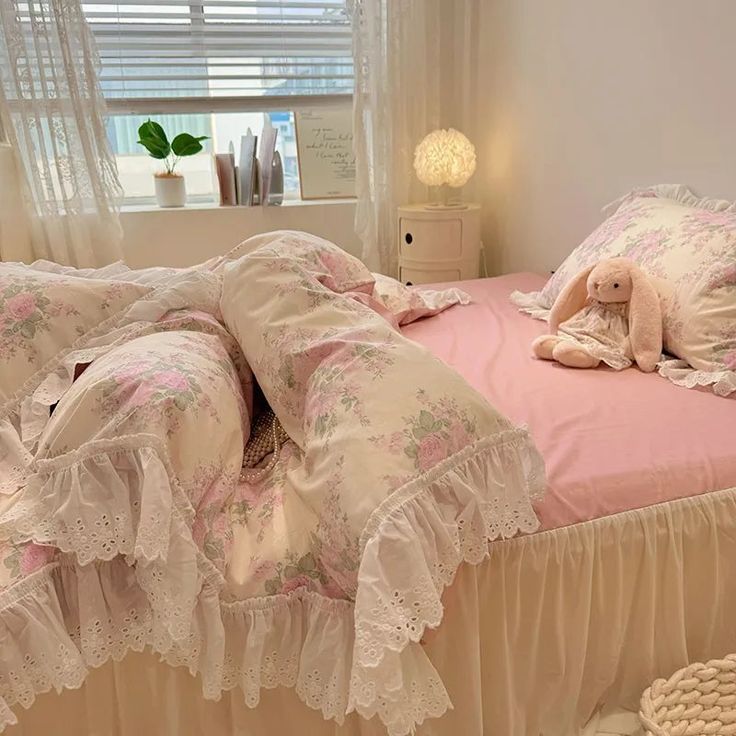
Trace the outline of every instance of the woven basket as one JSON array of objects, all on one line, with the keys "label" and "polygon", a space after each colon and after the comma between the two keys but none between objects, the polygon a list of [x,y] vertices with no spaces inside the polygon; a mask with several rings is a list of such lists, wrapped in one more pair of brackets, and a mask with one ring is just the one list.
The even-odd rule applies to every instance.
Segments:
[{"label": "woven basket", "polygon": [[676,672],[668,679],[658,679],[644,691],[641,700],[639,717],[646,736],[736,736],[736,654],[731,654],[722,659],[716,659],[703,664],[692,664]]}]

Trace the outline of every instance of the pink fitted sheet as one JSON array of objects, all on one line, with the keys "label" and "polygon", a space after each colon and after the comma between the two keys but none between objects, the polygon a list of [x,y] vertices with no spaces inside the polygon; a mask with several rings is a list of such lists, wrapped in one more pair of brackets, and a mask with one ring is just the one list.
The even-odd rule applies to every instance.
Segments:
[{"label": "pink fitted sheet", "polygon": [[714,396],[709,390],[693,390],[677,387],[656,374],[644,374],[634,368],[619,372],[608,369],[576,370],[533,358],[529,343],[546,330],[546,324],[518,312],[508,299],[512,290],[530,291],[542,288],[544,277],[524,273],[455,284],[473,296],[469,306],[454,307],[437,316],[408,325],[401,330],[456,369],[499,410],[516,423],[527,424],[546,463],[549,490],[536,507],[544,529],[555,528],[705,492],[736,487],[736,400]]}]

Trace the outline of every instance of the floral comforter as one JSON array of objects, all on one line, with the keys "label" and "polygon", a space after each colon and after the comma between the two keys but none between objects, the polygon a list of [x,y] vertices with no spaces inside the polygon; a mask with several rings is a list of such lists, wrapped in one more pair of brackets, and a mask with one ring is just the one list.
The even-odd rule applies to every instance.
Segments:
[{"label": "floral comforter", "polygon": [[[462,561],[478,562],[488,554],[488,541],[537,528],[531,500],[542,492],[544,467],[525,430],[513,427],[449,368],[399,333],[397,325],[465,300],[458,291],[416,293],[373,273],[335,246],[303,233],[281,232],[252,238],[227,256],[190,269],[130,270],[119,264],[88,272],[47,265],[0,264],[0,728],[15,721],[14,705],[29,706],[40,691],[80,686],[90,667],[147,647],[201,675],[205,698],[239,687],[249,705],[256,706],[262,687],[293,686],[306,703],[339,722],[353,709],[368,718],[378,714],[391,734],[403,734],[451,706],[445,688],[419,642],[426,627],[438,626],[442,616],[441,593]],[[291,439],[265,470],[241,476],[243,449],[249,437],[256,383]]]}]

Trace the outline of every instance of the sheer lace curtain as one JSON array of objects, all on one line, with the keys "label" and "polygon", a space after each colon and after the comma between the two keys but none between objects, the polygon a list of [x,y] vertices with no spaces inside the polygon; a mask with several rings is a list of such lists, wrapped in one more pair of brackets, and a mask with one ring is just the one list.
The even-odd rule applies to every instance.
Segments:
[{"label": "sheer lace curtain", "polygon": [[356,230],[363,243],[363,259],[371,269],[395,276],[397,271],[396,208],[401,204],[426,201],[430,195],[415,177],[412,164],[414,147],[425,134],[438,127],[454,126],[461,130],[473,121],[473,93],[478,75],[479,0],[354,0],[352,7],[355,73],[354,112],[354,134],[356,157]]},{"label": "sheer lace curtain", "polygon": [[121,195],[114,158],[107,140],[104,118],[105,110],[97,75],[97,52],[79,0],[48,0],[38,1],[0,0],[0,123],[7,141],[13,148],[31,244],[31,256],[77,266],[98,266],[121,258],[121,232],[116,204]]}]

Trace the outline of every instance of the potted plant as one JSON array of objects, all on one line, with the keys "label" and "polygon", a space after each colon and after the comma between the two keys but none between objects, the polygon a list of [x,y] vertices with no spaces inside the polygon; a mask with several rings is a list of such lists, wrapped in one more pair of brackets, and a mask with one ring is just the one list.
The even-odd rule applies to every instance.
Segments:
[{"label": "potted plant", "polygon": [[164,161],[165,171],[154,174],[155,190],[157,202],[160,207],[180,207],[186,204],[186,193],[184,177],[174,171],[180,158],[198,153],[202,150],[201,141],[206,140],[207,136],[195,137],[188,133],[181,133],[169,141],[164,130],[160,124],[150,119],[140,126],[138,143],[145,147],[151,157]]}]

